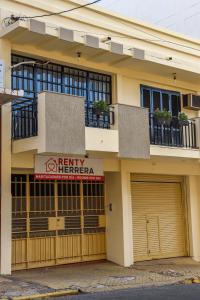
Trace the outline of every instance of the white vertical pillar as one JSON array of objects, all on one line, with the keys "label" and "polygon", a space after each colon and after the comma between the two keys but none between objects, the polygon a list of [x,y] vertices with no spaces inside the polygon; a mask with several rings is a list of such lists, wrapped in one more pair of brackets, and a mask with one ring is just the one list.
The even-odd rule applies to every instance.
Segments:
[{"label": "white vertical pillar", "polygon": [[11,176],[11,108],[10,104],[5,104],[7,105],[2,106],[1,123],[2,121],[1,130],[1,143],[2,147],[1,152],[1,233],[0,231],[1,237],[1,243],[0,274],[11,274],[11,220]]},{"label": "white vertical pillar", "polygon": [[[12,240],[11,231],[11,193],[11,104],[4,104],[1,109],[1,163],[0,167],[1,169],[1,194],[0,198],[1,202],[1,216],[0,239],[0,274],[11,274],[11,244]],[[4,63],[5,68],[4,77],[4,87],[10,89],[11,85],[10,70],[9,66],[11,65],[11,46],[9,42],[0,38],[0,59],[2,59]]]},{"label": "white vertical pillar", "polygon": [[107,211],[107,258],[112,261],[123,266],[127,267],[133,264],[133,250],[132,217],[131,195],[130,184],[130,173],[126,172],[122,167],[121,172],[115,172],[106,174],[106,189]]},{"label": "white vertical pillar", "polygon": [[124,258],[124,266],[127,267],[133,264],[133,235],[132,214],[132,206],[131,191],[130,174],[127,170],[123,168],[123,164],[122,163],[121,172],[121,178],[122,198],[122,210],[123,216],[122,214],[123,220],[123,238]]},{"label": "white vertical pillar", "polygon": [[106,198],[106,215],[107,219],[106,224],[106,240],[107,250],[106,248],[107,255],[107,259],[113,262],[123,266],[124,264],[124,258],[123,235],[123,218],[121,186],[121,176],[120,172],[111,172],[105,174]]}]

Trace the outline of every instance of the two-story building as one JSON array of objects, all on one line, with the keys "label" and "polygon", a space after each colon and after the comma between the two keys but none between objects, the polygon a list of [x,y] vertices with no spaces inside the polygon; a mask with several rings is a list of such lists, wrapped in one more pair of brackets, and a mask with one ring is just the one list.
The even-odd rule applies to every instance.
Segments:
[{"label": "two-story building", "polygon": [[80,8],[70,12],[58,13],[84,4],[79,0],[58,0],[50,1],[38,0],[1,0],[0,9],[1,28],[0,33],[0,88],[1,97],[7,97],[5,90],[24,91],[24,95],[1,106],[1,226],[0,231],[1,241],[0,262],[1,274],[10,274],[12,270],[24,269],[94,260],[107,259],[123,266],[129,266],[138,261],[184,256],[190,256],[200,262],[200,124],[199,120],[200,100],[200,41],[191,39],[113,14],[95,5]]}]

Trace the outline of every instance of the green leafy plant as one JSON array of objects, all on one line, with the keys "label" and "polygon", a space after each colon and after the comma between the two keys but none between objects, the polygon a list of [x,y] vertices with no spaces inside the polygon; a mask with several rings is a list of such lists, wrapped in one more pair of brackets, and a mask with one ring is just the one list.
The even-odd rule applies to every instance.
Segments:
[{"label": "green leafy plant", "polygon": [[97,115],[101,115],[102,113],[107,112],[109,111],[109,107],[108,103],[102,100],[97,101],[93,102],[92,108],[94,113]]},{"label": "green leafy plant", "polygon": [[170,124],[172,120],[172,114],[171,112],[164,109],[165,110],[156,109],[154,113],[154,117],[158,120],[157,121],[159,124],[170,125]]},{"label": "green leafy plant", "polygon": [[180,112],[178,116],[179,121],[188,121],[188,117],[184,112]]}]

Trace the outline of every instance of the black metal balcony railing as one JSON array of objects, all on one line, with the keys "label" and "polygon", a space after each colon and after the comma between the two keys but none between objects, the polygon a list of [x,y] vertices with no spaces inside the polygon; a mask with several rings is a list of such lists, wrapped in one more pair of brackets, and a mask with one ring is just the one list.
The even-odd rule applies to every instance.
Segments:
[{"label": "black metal balcony railing", "polygon": [[18,105],[13,106],[12,113],[12,138],[15,139],[20,139],[30,137],[37,136],[38,132],[38,122],[37,107],[37,103],[33,102],[35,103],[27,104],[22,105],[24,106],[16,106]]},{"label": "black metal balcony railing", "polygon": [[[33,101],[33,103],[21,106],[21,107],[16,105],[13,107],[12,114],[12,139],[19,139],[31,137],[38,135],[38,116],[37,103]],[[98,116],[94,113],[92,108],[85,108],[85,125],[88,127],[94,127],[108,129],[114,124],[114,111],[112,107],[110,107],[109,111],[105,112]]]},{"label": "black metal balcony railing", "polygon": [[112,106],[110,106],[108,112],[104,112],[100,115],[95,114],[93,110],[93,108],[85,108],[85,125],[88,127],[95,127],[99,128],[110,129],[110,125],[114,125],[114,110]]},{"label": "black metal balcony railing", "polygon": [[150,143],[156,145],[160,145],[174,147],[195,148],[197,148],[196,137],[196,129],[195,120],[188,120],[188,122],[184,124],[180,124],[178,118],[174,117],[173,116],[172,120],[170,124],[160,124],[157,119],[152,115],[154,114],[150,114],[149,119],[150,141]]}]

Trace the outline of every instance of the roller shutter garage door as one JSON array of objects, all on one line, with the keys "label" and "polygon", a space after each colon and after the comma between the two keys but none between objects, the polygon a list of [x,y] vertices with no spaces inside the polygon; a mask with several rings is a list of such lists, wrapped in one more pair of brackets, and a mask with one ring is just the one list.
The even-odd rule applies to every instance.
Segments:
[{"label": "roller shutter garage door", "polygon": [[184,203],[182,193],[182,178],[178,176],[167,176],[145,175],[132,175],[131,180],[132,203],[133,217],[133,239],[134,261],[139,261],[163,258],[178,257],[187,255],[186,246],[186,233],[185,214]]}]

